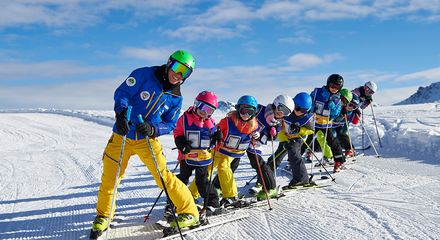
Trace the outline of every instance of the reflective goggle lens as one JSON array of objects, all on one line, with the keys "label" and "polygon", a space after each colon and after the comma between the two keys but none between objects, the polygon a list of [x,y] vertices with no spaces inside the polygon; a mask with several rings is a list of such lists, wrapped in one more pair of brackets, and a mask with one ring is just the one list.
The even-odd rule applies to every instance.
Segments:
[{"label": "reflective goggle lens", "polygon": [[197,101],[196,104],[197,109],[201,111],[202,112],[206,113],[208,115],[212,115],[216,109],[216,108],[213,107],[203,102],[199,101]]},{"label": "reflective goggle lens", "polygon": [[354,104],[350,102],[348,105],[348,107],[353,108],[354,109],[358,107]]},{"label": "reflective goggle lens", "polygon": [[278,112],[282,112],[283,114],[283,116],[287,116],[291,113],[290,109],[285,106],[286,105],[281,104],[277,106],[276,109]]},{"label": "reflective goggle lens", "polygon": [[255,113],[255,109],[251,107],[240,107],[239,112],[241,115],[246,116],[253,116]]},{"label": "reflective goggle lens", "polygon": [[192,71],[192,70],[185,65],[175,60],[171,62],[170,66],[171,70],[175,73],[180,73],[184,79],[185,79],[191,75]]},{"label": "reflective goggle lens", "polygon": [[307,112],[307,109],[302,108],[298,106],[295,106],[295,111],[299,112],[303,114]]},{"label": "reflective goggle lens", "polygon": [[372,95],[372,94],[376,93],[368,87],[366,87],[367,92]]}]

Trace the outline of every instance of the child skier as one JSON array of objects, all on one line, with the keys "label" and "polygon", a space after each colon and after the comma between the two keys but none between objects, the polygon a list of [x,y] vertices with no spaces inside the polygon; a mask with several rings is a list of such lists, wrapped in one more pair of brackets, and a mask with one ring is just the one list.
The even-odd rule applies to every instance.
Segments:
[{"label": "child skier", "polygon": [[335,138],[332,134],[328,132],[332,127],[332,122],[340,113],[341,109],[340,90],[343,88],[344,80],[342,76],[338,74],[331,74],[327,79],[327,84],[320,88],[315,88],[311,94],[313,101],[313,111],[316,117],[315,126],[315,135],[319,130],[324,134],[326,143],[329,145],[332,151],[335,163],[334,166],[334,172],[337,172],[338,170],[345,161],[341,146],[337,138]]},{"label": "child skier", "polygon": [[180,160],[180,174],[176,176],[184,183],[188,185],[188,181],[195,169],[195,180],[198,191],[204,199],[204,205],[207,216],[214,215],[220,212],[218,209],[219,205],[219,199],[217,193],[213,187],[211,187],[208,178],[208,167],[212,162],[212,156],[210,151],[214,142],[212,140],[215,133],[215,121],[211,117],[218,106],[218,101],[217,97],[213,92],[207,91],[203,91],[197,96],[193,105],[178,119],[176,128],[173,130],[176,145],[179,150],[178,160]]},{"label": "child skier", "polygon": [[[291,167],[292,175],[292,179],[287,186],[283,187],[284,190],[301,186],[307,186],[314,183],[309,181],[308,174],[303,160],[302,159],[301,148],[305,139],[309,135],[314,133],[314,118],[313,114],[309,112],[312,107],[312,101],[311,97],[308,93],[302,92],[294,96],[295,109],[289,116],[284,118],[283,125],[283,131],[289,142],[283,146],[287,149],[288,159]],[[281,162],[276,162],[277,167]]]},{"label": "child skier", "polygon": [[372,81],[369,81],[365,83],[364,86],[361,86],[352,90],[352,93],[358,95],[361,106],[360,104],[360,109],[362,109],[362,110],[369,106],[372,102],[373,101],[372,97],[373,95],[377,90],[377,84]]},{"label": "child skier", "polygon": [[[220,205],[224,207],[234,206],[235,207],[241,207],[249,205],[249,203],[238,199],[238,192],[235,180],[230,165],[234,159],[242,157],[246,151],[248,149],[252,139],[259,139],[258,128],[258,123],[255,117],[258,105],[257,101],[254,97],[247,95],[240,97],[235,107],[235,111],[230,112],[227,117],[224,118],[219,122],[218,127],[220,131],[216,131],[221,137],[221,143],[216,147],[215,156],[212,164],[209,166],[208,171],[210,172],[212,168],[218,168],[217,171],[223,195],[223,199],[220,201]],[[189,187],[194,197],[199,195],[193,185],[194,183]],[[216,140],[220,136],[215,136]]]},{"label": "child skier", "polygon": [[[270,166],[263,160],[260,147],[267,144],[267,140],[276,138],[277,132],[281,130],[281,125],[283,121],[283,117],[289,116],[292,112],[295,106],[295,105],[291,97],[286,95],[279,95],[274,99],[273,103],[269,104],[266,106],[259,104],[256,116],[259,125],[258,132],[260,136],[254,141],[254,145],[249,148],[246,153],[250,161],[251,166],[257,171],[257,183],[255,187],[251,189],[252,193],[257,193],[257,199],[260,200],[266,199],[266,193],[262,187],[263,179],[266,187],[268,198],[276,198],[278,194],[276,187],[276,181],[274,177],[274,173]],[[258,164],[259,164],[261,171],[262,178],[258,169]]]}]

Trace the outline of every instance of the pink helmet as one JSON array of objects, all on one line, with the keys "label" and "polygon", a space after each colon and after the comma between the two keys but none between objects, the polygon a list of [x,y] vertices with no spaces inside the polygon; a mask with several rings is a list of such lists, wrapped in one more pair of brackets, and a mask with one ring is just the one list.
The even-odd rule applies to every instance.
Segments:
[{"label": "pink helmet", "polygon": [[199,93],[195,100],[197,101],[201,101],[210,105],[216,108],[218,107],[218,99],[216,95],[212,92],[208,91],[203,91]]}]

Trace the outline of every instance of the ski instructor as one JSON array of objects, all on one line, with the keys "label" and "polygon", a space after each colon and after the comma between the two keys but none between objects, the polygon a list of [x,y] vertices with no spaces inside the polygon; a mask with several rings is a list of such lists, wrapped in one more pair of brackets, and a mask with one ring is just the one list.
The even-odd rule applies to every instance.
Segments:
[{"label": "ski instructor", "polygon": [[[199,216],[195,203],[188,188],[172,173],[166,168],[166,160],[162,152],[162,146],[158,138],[160,135],[168,134],[176,127],[176,123],[179,117],[183,99],[179,88],[191,74],[195,66],[195,60],[188,51],[178,50],[170,56],[166,65],[140,68],[133,71],[129,76],[116,90],[114,96],[114,110],[116,114],[116,122],[113,127],[113,132],[103,153],[103,170],[96,208],[97,215],[93,223],[91,235],[98,237],[109,227],[108,218],[112,219],[116,208],[115,201],[111,207],[113,197],[114,189],[123,137],[127,136],[121,162],[118,182],[118,186],[123,176],[129,160],[132,155],[138,155],[141,160],[147,167],[159,187],[163,189],[160,177],[154,163],[153,154],[156,160],[170,198],[176,207],[177,221],[180,227],[187,227],[197,224]],[[127,120],[127,111],[129,105],[133,108],[129,117],[130,121]],[[145,123],[140,123],[137,117],[140,113]],[[147,135],[153,152],[149,148],[146,137]]]}]

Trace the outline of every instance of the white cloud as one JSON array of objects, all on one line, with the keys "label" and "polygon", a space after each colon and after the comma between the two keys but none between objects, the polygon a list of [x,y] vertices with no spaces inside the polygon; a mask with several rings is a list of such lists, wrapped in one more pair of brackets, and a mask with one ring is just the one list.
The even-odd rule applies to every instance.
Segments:
[{"label": "white cloud", "polygon": [[409,87],[397,88],[383,89],[379,91],[373,96],[374,101],[382,105],[391,105],[399,102],[407,98],[416,92],[418,88],[418,86],[411,86]]},{"label": "white cloud", "polygon": [[165,62],[173,51],[174,50],[162,48],[141,48],[129,47],[125,47],[121,49],[121,55],[126,57],[140,59],[146,60],[150,62],[150,63]]},{"label": "white cloud", "polygon": [[342,58],[343,57],[339,54],[333,54],[325,55],[321,57],[317,56],[317,55],[305,53],[299,53],[289,57],[288,62],[291,68],[291,70],[296,71],[300,71],[320,65],[330,63],[336,60],[338,60]]},{"label": "white cloud", "polygon": [[171,37],[183,39],[190,41],[204,40],[213,39],[225,39],[232,38],[239,35],[241,31],[235,30],[230,28],[210,26],[197,26],[186,26],[173,30],[167,30],[163,32]]},{"label": "white cloud", "polygon": [[440,81],[440,67],[436,67],[436,68],[429,69],[413,73],[403,75],[395,79],[398,81],[402,81],[421,80],[436,81]]}]

